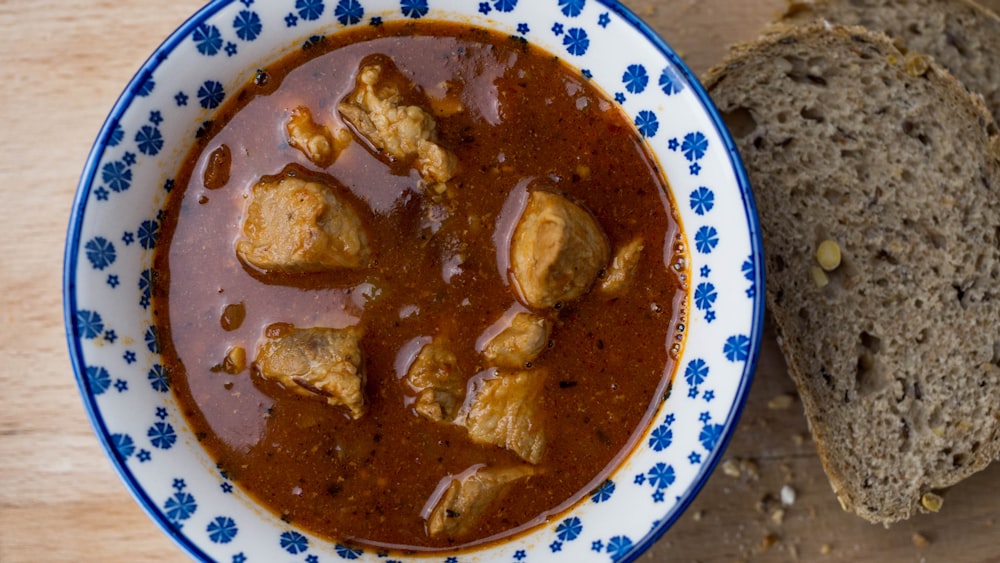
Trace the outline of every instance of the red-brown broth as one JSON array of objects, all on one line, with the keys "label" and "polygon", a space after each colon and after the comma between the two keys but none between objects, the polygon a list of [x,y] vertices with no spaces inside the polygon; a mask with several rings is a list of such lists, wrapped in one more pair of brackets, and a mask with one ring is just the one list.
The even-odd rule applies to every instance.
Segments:
[{"label": "red-brown broth", "polygon": [[[421,338],[448,336],[468,376],[486,370],[475,350],[481,335],[518,301],[498,263],[504,264],[504,236],[516,218],[500,212],[513,193],[542,186],[565,194],[594,214],[615,249],[641,234],[647,244],[629,293],[612,301],[593,292],[550,313],[556,320],[550,347],[531,366],[547,377],[543,394],[547,446],[538,474],[522,482],[463,544],[493,538],[539,521],[597,487],[617,458],[628,450],[658,404],[674,369],[669,349],[678,340],[686,289],[670,266],[684,252],[665,183],[640,137],[619,108],[559,60],[516,39],[453,24],[389,24],[336,36],[268,67],[266,85],[250,84],[229,102],[199,138],[171,194],[161,250],[155,258],[159,281],[154,299],[165,361],[177,400],[199,440],[230,479],[288,523],[339,541],[411,549],[452,547],[451,540],[428,538],[420,512],[441,479],[477,464],[516,465],[522,460],[504,449],[473,444],[460,426],[431,422],[412,413],[410,394],[398,371]],[[391,167],[354,141],[327,170],[319,170],[287,143],[284,126],[293,108],[304,104],[323,124],[340,125],[335,105],[353,89],[360,60],[372,54],[387,56],[427,97],[439,96],[442,81],[461,85],[465,112],[437,118],[441,144],[459,156],[460,172],[452,181],[458,208],[433,236],[420,225],[422,195],[415,171]],[[373,265],[360,272],[272,278],[241,264],[234,251],[250,189],[262,176],[278,174],[291,163],[303,173],[335,178],[351,191],[372,233]],[[370,412],[356,421],[321,401],[295,395],[247,370],[232,376],[216,369],[231,346],[244,346],[250,359],[267,326],[277,322],[338,328],[362,325]],[[211,152],[224,144],[232,150],[231,176],[222,189],[205,189],[202,178]],[[247,315],[238,329],[224,330],[219,321],[226,306],[243,303]],[[467,257],[458,271],[449,266],[458,252]]]}]

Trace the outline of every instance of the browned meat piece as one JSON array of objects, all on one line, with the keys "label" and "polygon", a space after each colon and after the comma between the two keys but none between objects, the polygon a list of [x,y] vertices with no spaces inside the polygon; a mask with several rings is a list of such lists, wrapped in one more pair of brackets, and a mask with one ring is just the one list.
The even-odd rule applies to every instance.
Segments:
[{"label": "browned meat piece", "polygon": [[344,329],[318,328],[297,329],[285,328],[274,338],[269,338],[258,349],[255,364],[261,376],[279,383],[285,388],[301,395],[324,398],[329,405],[348,407],[352,418],[358,419],[368,410],[363,392],[366,381],[362,351],[360,347],[361,330],[356,326]]},{"label": "browned meat piece", "polygon": [[608,262],[610,251],[605,236],[597,222],[587,211],[560,195],[542,191],[534,191],[529,196],[526,207],[515,229],[511,245],[511,263],[513,280],[526,304],[536,308],[552,307],[557,303],[573,300],[588,291],[600,271]]},{"label": "browned meat piece", "polygon": [[491,468],[481,467],[462,477],[448,478],[451,482],[427,518],[427,527],[429,534],[433,537],[459,538],[474,530],[479,521],[497,501],[501,500],[510,490],[512,484],[517,481],[529,477],[535,473],[535,468],[524,465],[510,468]]},{"label": "browned meat piece", "polygon": [[612,296],[620,296],[627,290],[636,271],[644,246],[642,237],[637,237],[617,251],[600,286],[601,291]]},{"label": "browned meat piece", "polygon": [[243,226],[244,238],[237,243],[237,253],[243,261],[266,272],[293,273],[316,272],[339,268],[358,269],[366,266],[370,256],[367,233],[360,216],[344,198],[338,196],[331,186],[289,175],[261,180],[254,188]]},{"label": "browned meat piece", "polygon": [[511,321],[510,325],[488,342],[483,350],[483,355],[491,365],[499,367],[520,368],[537,358],[546,348],[551,331],[551,322],[544,318],[528,313],[517,313]]},{"label": "browned meat piece", "polygon": [[545,450],[546,440],[543,431],[543,415],[540,402],[540,395],[544,385],[544,373],[536,370],[510,373],[483,380],[479,386],[471,403],[465,412],[459,414],[456,421],[466,427],[470,437],[475,443],[496,445],[510,450],[534,465],[540,461]]},{"label": "browned meat piece", "polygon": [[416,168],[426,182],[433,184],[442,184],[451,179],[457,168],[457,161],[454,154],[437,144],[436,122],[430,114],[419,106],[402,104],[400,93],[396,86],[383,80],[383,68],[381,64],[374,63],[360,67],[356,89],[338,107],[341,114],[372,147],[396,160],[416,159]]},{"label": "browned meat piece", "polygon": [[312,162],[318,166],[325,168],[333,164],[338,154],[350,143],[351,135],[346,129],[340,128],[333,133],[326,127],[315,122],[308,108],[300,106],[293,111],[286,126],[286,130],[289,137],[289,145],[298,149]]},{"label": "browned meat piece", "polygon": [[438,421],[449,419],[453,416],[461,394],[464,383],[458,368],[456,356],[443,344],[434,340],[421,349],[407,373],[406,381],[417,394],[415,409],[419,414],[431,420]]}]

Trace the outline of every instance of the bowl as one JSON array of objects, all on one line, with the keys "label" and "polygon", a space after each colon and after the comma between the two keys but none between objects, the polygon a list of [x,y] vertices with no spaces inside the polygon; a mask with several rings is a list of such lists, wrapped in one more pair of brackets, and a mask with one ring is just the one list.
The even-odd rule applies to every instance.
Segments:
[{"label": "bowl", "polygon": [[[492,0],[479,2],[435,0],[217,0],[209,3],[174,32],[148,59],[122,93],[98,135],[81,176],[68,229],[64,269],[64,308],[68,344],[78,386],[95,432],[129,491],[158,526],[192,557],[203,560],[402,561],[614,561],[634,559],[659,538],[691,502],[710,475],[736,425],[752,379],[761,339],[764,283],[759,225],[748,181],[732,140],[710,100],[676,53],[642,21],[617,2],[600,0]],[[161,355],[161,344],[150,306],[156,280],[152,257],[160,240],[165,204],[181,162],[200,128],[253,71],[286,54],[353,28],[397,21],[445,20],[489,28],[521,39],[559,57],[604,92],[627,115],[665,175],[684,238],[685,258],[677,267],[686,286],[685,338],[678,347],[674,372],[662,402],[655,402],[649,422],[633,432],[633,445],[610,472],[569,508],[522,532],[480,546],[411,554],[322,538],[295,527],[255,504],[203,450],[178,406]]]}]

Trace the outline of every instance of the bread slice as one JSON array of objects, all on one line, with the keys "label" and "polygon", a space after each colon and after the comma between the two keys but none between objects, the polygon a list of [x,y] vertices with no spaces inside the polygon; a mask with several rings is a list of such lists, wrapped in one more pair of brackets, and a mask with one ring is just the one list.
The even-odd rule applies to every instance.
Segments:
[{"label": "bread slice", "polygon": [[[722,65],[710,70],[704,83],[734,135],[754,188],[764,242],[768,304],[790,372],[797,385],[822,462],[842,506],[873,522],[891,523],[921,510],[921,497],[950,486],[983,468],[1000,452],[1000,138],[984,104],[927,57],[899,52],[888,37],[861,29],[815,24],[780,28],[751,44],[736,47]],[[836,241],[842,257],[839,266],[828,272],[820,267],[816,251],[824,240]]]},{"label": "bread slice", "polygon": [[810,21],[819,18],[836,24],[857,25],[884,32],[895,39],[898,47],[923,53],[933,57],[974,92],[982,94],[995,119],[1000,122],[1000,16],[970,0],[816,0],[792,3],[784,19],[790,23]]}]

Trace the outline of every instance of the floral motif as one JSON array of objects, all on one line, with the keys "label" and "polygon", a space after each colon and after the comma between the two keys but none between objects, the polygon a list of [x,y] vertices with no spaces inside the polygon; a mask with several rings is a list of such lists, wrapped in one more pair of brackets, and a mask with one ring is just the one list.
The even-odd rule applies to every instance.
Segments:
[{"label": "floral motif", "polygon": [[700,283],[696,288],[694,294],[694,299],[696,307],[700,310],[710,310],[718,297],[718,293],[713,283],[704,283]]},{"label": "floral motif", "polygon": [[685,381],[691,386],[696,386],[702,384],[709,374],[709,367],[706,361],[700,358],[697,358],[688,363],[684,373]]},{"label": "floral motif", "polygon": [[88,339],[96,339],[104,330],[104,325],[101,316],[96,312],[82,309],[77,312],[76,319],[77,329],[83,338]]},{"label": "floral motif", "polygon": [[593,492],[591,496],[592,501],[596,503],[601,503],[611,499],[616,487],[614,482],[610,480],[607,480]]},{"label": "floral motif", "polygon": [[428,14],[429,9],[427,0],[401,0],[401,11],[404,16],[415,19],[418,19]]},{"label": "floral motif", "polygon": [[674,483],[676,479],[676,473],[672,465],[660,462],[650,469],[647,476],[651,484],[658,489],[665,489]]},{"label": "floral motif", "polygon": [[613,536],[608,542],[606,550],[611,556],[613,561],[618,561],[625,557],[631,549],[633,545],[632,540],[626,536]]},{"label": "floral motif", "polygon": [[699,440],[706,451],[712,452],[722,435],[724,428],[722,424],[705,424],[705,425],[699,435]]},{"label": "floral motif", "polygon": [[586,31],[580,28],[571,28],[566,31],[566,34],[563,40],[563,44],[571,55],[581,56],[586,54],[590,44],[590,40]]},{"label": "floral motif", "polygon": [[654,112],[647,110],[643,110],[638,113],[635,119],[635,124],[641,135],[647,138],[654,138],[660,126],[659,120]]},{"label": "floral motif", "polygon": [[687,160],[692,162],[702,159],[706,154],[708,147],[708,140],[704,134],[699,131],[694,133],[690,133],[685,136],[680,148]]},{"label": "floral motif", "polygon": [[197,511],[198,505],[194,497],[190,494],[186,492],[181,491],[176,493],[165,502],[164,507],[165,515],[172,521],[182,521],[188,519]]},{"label": "floral motif", "polygon": [[103,270],[114,263],[116,259],[116,252],[113,244],[105,238],[98,236],[87,242],[85,246],[86,255],[92,266],[97,270]]},{"label": "floral motif", "polygon": [[224,544],[231,542],[237,536],[238,529],[235,523],[231,518],[220,516],[211,521],[206,528],[210,540],[215,543]]},{"label": "floral motif", "polygon": [[208,109],[213,109],[219,106],[225,98],[224,86],[218,81],[210,80],[203,83],[198,89],[197,94],[201,107]]},{"label": "floral motif", "polygon": [[337,5],[334,11],[334,15],[338,22],[343,25],[351,25],[359,23],[362,19],[364,15],[364,10],[360,3],[356,0],[340,0]]},{"label": "floral motif", "polygon": [[125,162],[119,161],[106,163],[102,169],[102,179],[113,192],[122,192],[128,190],[131,184],[132,178],[132,171]]},{"label": "floral motif", "polygon": [[336,544],[335,549],[336,553],[343,559],[349,560],[353,560],[357,559],[363,555],[363,550],[352,548],[340,544]]},{"label": "floral motif", "polygon": [[111,441],[118,454],[124,459],[128,458],[135,452],[135,446],[131,437],[126,434],[112,434]]},{"label": "floral motif", "polygon": [[581,520],[577,517],[572,517],[564,520],[556,527],[556,534],[559,539],[563,541],[574,541],[582,532],[583,528]]},{"label": "floral motif", "polygon": [[322,14],[325,9],[324,1],[320,0],[296,0],[295,7],[300,18],[308,21],[317,20]]},{"label": "floral motif", "polygon": [[717,229],[712,226],[704,226],[699,229],[695,235],[695,241],[698,252],[705,254],[709,254],[719,245],[719,234]]},{"label": "floral motif", "polygon": [[87,366],[86,371],[87,377],[91,390],[94,395],[101,395],[108,390],[111,385],[111,380],[110,375],[104,367],[96,366]]},{"label": "floral motif", "polygon": [[155,156],[162,149],[164,142],[161,132],[158,128],[144,124],[136,134],[135,139],[140,152],[149,156]]},{"label": "floral motif", "polygon": [[638,94],[644,91],[649,81],[649,76],[644,66],[637,64],[633,64],[627,68],[622,78],[622,81],[629,92],[633,94]]},{"label": "floral motif", "polygon": [[223,41],[220,30],[215,25],[201,24],[193,31],[192,38],[201,54],[208,56],[214,56],[222,49]]},{"label": "floral motif", "polygon": [[714,208],[715,202],[715,197],[714,192],[706,187],[702,186],[691,192],[690,197],[690,205],[693,211],[698,215],[702,216],[709,212]]},{"label": "floral motif", "polygon": [[236,33],[237,37],[244,41],[250,42],[255,40],[262,32],[263,26],[259,15],[255,12],[247,10],[242,10],[237,15],[233,22],[233,26]]},{"label": "floral motif", "polygon": [[153,446],[160,449],[167,450],[173,446],[177,439],[177,435],[173,427],[169,423],[161,422],[157,422],[147,430],[147,436]]},{"label": "floral motif", "polygon": [[559,0],[559,5],[563,14],[568,17],[578,17],[582,11],[585,4],[585,0]]},{"label": "floral motif", "polygon": [[170,385],[165,368],[159,364],[154,364],[152,368],[148,371],[147,377],[153,389],[158,392],[165,393],[169,391]]},{"label": "floral motif", "polygon": [[661,425],[654,429],[650,436],[648,443],[651,448],[655,451],[660,452],[664,450],[671,445],[673,438],[673,432],[667,425]]},{"label": "floral motif", "polygon": [[671,65],[664,68],[660,75],[658,83],[661,90],[668,96],[680,93],[685,87],[685,82],[674,66]]},{"label": "floral motif", "polygon": [[309,543],[306,537],[300,533],[295,531],[288,531],[281,534],[280,539],[280,544],[283,549],[289,553],[294,555],[306,551]]},{"label": "floral motif", "polygon": [[745,361],[749,358],[750,340],[746,335],[736,335],[727,339],[724,350],[724,353],[727,359],[732,362],[740,362]]}]

